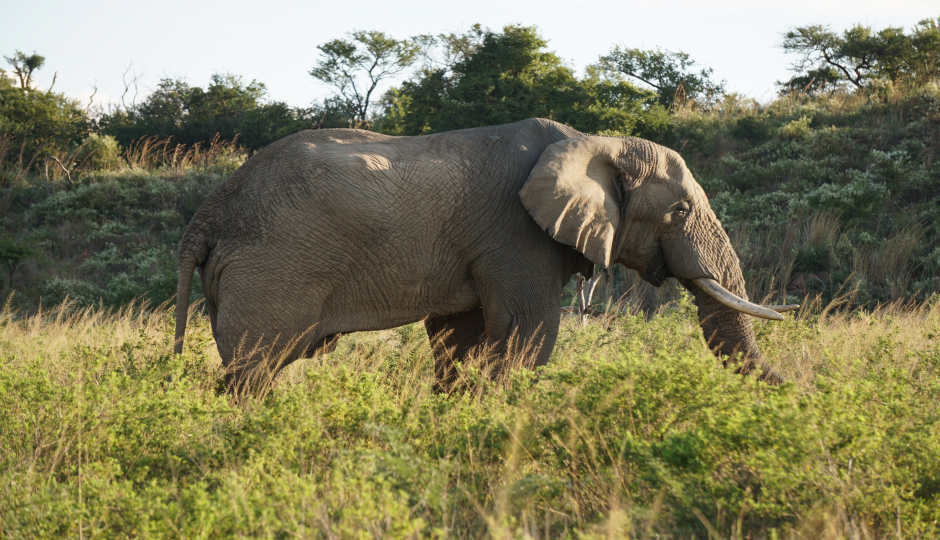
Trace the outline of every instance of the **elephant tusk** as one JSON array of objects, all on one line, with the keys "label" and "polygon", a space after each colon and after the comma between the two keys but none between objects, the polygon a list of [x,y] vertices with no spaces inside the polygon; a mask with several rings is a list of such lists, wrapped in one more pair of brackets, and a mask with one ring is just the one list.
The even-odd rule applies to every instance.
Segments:
[{"label": "elephant tusk", "polygon": [[722,304],[737,311],[753,316],[773,320],[784,320],[783,316],[771,309],[751,303],[733,294],[724,288],[716,281],[710,278],[697,278],[692,280],[698,287]]},{"label": "elephant tusk", "polygon": [[783,313],[795,310],[800,308],[800,304],[792,304],[788,305],[763,305],[759,307],[761,307],[772,310],[779,313]]}]

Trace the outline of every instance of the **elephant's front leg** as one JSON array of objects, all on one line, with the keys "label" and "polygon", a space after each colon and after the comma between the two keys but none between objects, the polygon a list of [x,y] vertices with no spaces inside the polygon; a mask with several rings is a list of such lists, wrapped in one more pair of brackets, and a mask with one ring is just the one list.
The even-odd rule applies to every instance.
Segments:
[{"label": "elephant's front leg", "polygon": [[430,340],[435,360],[435,390],[442,392],[448,392],[452,390],[457,379],[456,362],[464,362],[484,344],[486,327],[482,308],[475,308],[464,312],[427,318],[424,322],[427,334]]},{"label": "elephant's front leg", "polygon": [[486,344],[488,349],[501,356],[500,363],[494,365],[490,376],[495,378],[507,368],[522,365],[529,367],[538,367],[547,363],[553,350],[557,337],[560,324],[560,307],[551,301],[558,298],[560,291],[543,294],[535,294],[527,295],[518,290],[504,291],[506,295],[485,294],[483,300],[483,313],[486,323]]}]

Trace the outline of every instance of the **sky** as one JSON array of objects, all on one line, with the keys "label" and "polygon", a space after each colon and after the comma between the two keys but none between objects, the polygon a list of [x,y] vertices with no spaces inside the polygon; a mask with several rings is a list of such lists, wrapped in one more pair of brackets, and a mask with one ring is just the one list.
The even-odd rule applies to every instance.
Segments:
[{"label": "sky", "polygon": [[[498,31],[507,24],[537,25],[550,48],[579,73],[616,45],[632,48],[682,50],[701,66],[712,68],[714,79],[727,81],[727,89],[766,102],[775,95],[775,81],[789,79],[789,67],[796,58],[781,51],[782,34],[797,25],[826,24],[840,31],[860,22],[878,29],[891,25],[909,29],[921,19],[940,16],[938,0],[674,0],[670,1],[598,0],[484,0],[462,1],[432,0],[287,0],[241,1],[161,0],[153,3],[136,0],[0,0],[0,55],[11,56],[15,50],[46,56],[46,66],[34,76],[40,86],[47,89],[56,72],[55,90],[86,101],[96,86],[95,103],[119,101],[125,88],[122,78],[138,75],[138,102],[165,77],[183,78],[192,85],[207,86],[212,73],[231,73],[266,84],[269,98],[302,107],[330,95],[330,87],[307,74],[320,57],[316,46],[355,30],[379,30],[398,39],[420,34],[467,31],[475,22]],[[123,98],[130,104],[134,88]]]}]

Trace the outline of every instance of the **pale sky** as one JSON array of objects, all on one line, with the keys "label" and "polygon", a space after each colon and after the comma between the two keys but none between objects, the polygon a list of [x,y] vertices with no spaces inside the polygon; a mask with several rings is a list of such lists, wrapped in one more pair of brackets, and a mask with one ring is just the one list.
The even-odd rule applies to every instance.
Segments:
[{"label": "pale sky", "polygon": [[331,89],[307,74],[318,58],[316,46],[354,30],[381,30],[398,39],[424,33],[463,32],[477,22],[496,30],[508,24],[537,25],[552,50],[582,74],[584,68],[615,45],[685,51],[701,66],[713,68],[715,79],[726,79],[728,90],[766,101],[773,97],[775,81],[789,78],[788,68],[794,59],[780,50],[781,34],[797,25],[828,24],[840,31],[856,23],[910,28],[921,19],[940,16],[938,0],[780,0],[776,1],[708,0],[641,1],[627,0],[479,0],[454,2],[422,0],[383,1],[371,0],[261,1],[137,0],[0,0],[0,55],[11,56],[16,49],[46,56],[46,65],[35,77],[40,86],[47,88],[58,71],[54,89],[86,100],[94,83],[98,88],[96,102],[118,99],[123,91],[122,75],[129,65],[140,77],[140,94],[145,95],[164,77],[184,78],[191,84],[205,87],[214,72],[235,74],[265,83],[269,98],[303,106],[328,95]]}]

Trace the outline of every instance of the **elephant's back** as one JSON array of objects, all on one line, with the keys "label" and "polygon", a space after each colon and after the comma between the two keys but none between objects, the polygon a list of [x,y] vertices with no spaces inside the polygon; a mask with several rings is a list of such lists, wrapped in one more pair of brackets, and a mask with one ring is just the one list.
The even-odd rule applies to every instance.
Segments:
[{"label": "elephant's back", "polygon": [[[387,240],[396,235],[428,237],[428,231],[443,231],[450,227],[467,227],[486,213],[522,211],[516,194],[546,145],[577,133],[568,127],[546,120],[534,119],[512,124],[471,129],[414,137],[395,137],[359,130],[314,130],[297,133],[274,143],[247,161],[207,202],[214,225],[213,235],[268,245],[298,234],[298,229],[314,228],[319,237],[368,236]],[[413,231],[422,227],[421,235]]]}]

